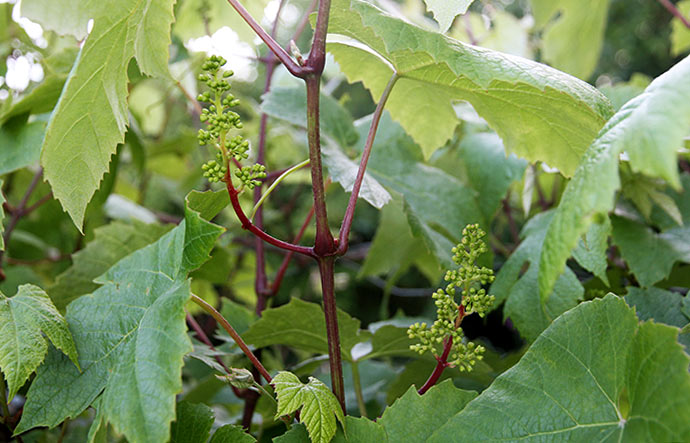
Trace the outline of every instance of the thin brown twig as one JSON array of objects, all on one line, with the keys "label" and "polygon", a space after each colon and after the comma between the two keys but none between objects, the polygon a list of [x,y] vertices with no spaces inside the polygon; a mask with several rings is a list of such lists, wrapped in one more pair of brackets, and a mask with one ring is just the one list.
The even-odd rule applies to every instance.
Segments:
[{"label": "thin brown twig", "polygon": [[[192,328],[195,332],[200,341],[208,346],[215,353],[216,349],[206,334],[198,323],[190,313],[186,313],[186,321]],[[214,359],[221,365],[227,374],[230,374],[230,370],[225,363],[220,357],[219,355],[214,355]],[[243,398],[247,395],[239,389],[234,386],[230,385],[235,395],[239,398]]]},{"label": "thin brown twig", "polygon": [[670,13],[681,21],[686,28],[690,29],[690,22],[673,3],[669,0],[657,0],[660,4],[666,8]]},{"label": "thin brown twig", "polygon": [[248,347],[241,337],[230,324],[215,308],[199,297],[193,294],[191,296],[191,300],[200,306],[216,320],[229,334],[267,382],[271,383],[272,378],[266,369],[254,354]]}]

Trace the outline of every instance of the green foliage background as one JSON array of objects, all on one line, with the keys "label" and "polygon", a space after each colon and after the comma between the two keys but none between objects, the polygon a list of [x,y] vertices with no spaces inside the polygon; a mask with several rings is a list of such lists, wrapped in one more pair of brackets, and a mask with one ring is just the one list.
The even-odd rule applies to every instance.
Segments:
[{"label": "green foliage background", "polygon": [[[255,241],[240,227],[223,185],[203,180],[201,165],[216,155],[197,143],[199,74],[208,40],[226,38],[218,49],[236,72],[231,91],[241,100],[242,135],[257,146],[262,113],[268,116],[266,164],[269,172],[286,169],[308,158],[305,86],[278,65],[270,91],[264,93],[266,49],[228,3],[219,0],[73,1],[22,0],[21,5],[0,3],[0,234],[0,383],[12,402],[0,411],[0,440],[47,441],[305,442],[544,440],[690,441],[690,298],[690,104],[690,30],[655,0],[561,0],[393,1],[333,0],[321,101],[322,155],[329,183],[326,192],[331,231],[338,232],[376,105],[391,77],[397,79],[379,126],[357,208],[348,253],[336,262],[335,278],[347,407],[344,418],[329,393],[328,345],[316,262],[295,256],[265,311],[257,302]],[[470,222],[487,230],[490,249],[479,261],[495,270],[495,309],[485,320],[471,315],[461,324],[467,337],[488,349],[471,373],[446,368],[439,383],[421,397],[417,392],[437,363],[432,357],[411,353],[407,327],[417,321],[433,322],[435,309],[430,296],[452,264],[450,251]],[[245,401],[216,377],[226,367],[251,367],[232,339],[189,299],[193,293],[216,307],[276,375],[278,406],[263,394],[247,419]],[[293,239],[313,205],[309,173],[306,167],[284,180],[264,205],[264,226],[276,238]],[[311,2],[286,1],[275,37],[287,47]],[[257,0],[244,5],[269,30],[276,2]],[[19,62],[43,71],[24,87],[14,76]],[[267,248],[266,273],[272,281],[282,263],[283,253]],[[310,45],[314,15],[294,43],[306,55]],[[288,429],[280,418],[301,408],[301,422]],[[17,21],[21,15],[41,24],[41,35]],[[309,223],[301,244],[312,244],[316,229]],[[211,348],[191,329],[195,322],[211,339]],[[247,191],[239,198],[247,213],[254,202]],[[690,1],[673,2],[688,17]]]}]

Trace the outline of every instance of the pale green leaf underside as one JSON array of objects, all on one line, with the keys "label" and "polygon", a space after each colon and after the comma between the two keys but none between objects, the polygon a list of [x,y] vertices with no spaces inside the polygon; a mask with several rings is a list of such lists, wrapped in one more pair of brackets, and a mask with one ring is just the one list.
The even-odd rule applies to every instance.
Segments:
[{"label": "pale green leaf underside", "polygon": [[[492,385],[432,436],[429,442],[502,441],[687,441],[690,437],[690,375],[687,370],[690,360],[676,341],[678,329],[648,322],[638,326],[634,312],[618,297],[609,294],[606,298],[584,303],[560,317],[539,337],[518,364],[497,378]],[[535,420],[535,417],[548,417],[548,420]]]},{"label": "pale green leaf underside", "polygon": [[457,118],[451,105],[453,100],[467,100],[503,139],[507,150],[534,161],[541,160],[571,176],[583,153],[612,112],[611,105],[605,97],[589,85],[557,70],[525,59],[467,45],[439,34],[423,30],[386,15],[366,2],[351,0],[339,0],[334,3],[328,31],[345,37],[333,36],[329,48],[351,82],[362,80],[377,101],[394,70],[400,77],[385,106],[391,114],[421,146],[426,158],[450,138],[457,123]]},{"label": "pale green leaf underside", "polygon": [[433,13],[434,17],[439,24],[440,30],[443,34],[449,29],[456,16],[461,14],[465,14],[468,8],[473,2],[475,0],[424,0],[427,6],[427,9]]},{"label": "pale green leaf underside", "polygon": [[18,432],[37,426],[54,427],[68,417],[76,417],[100,395],[99,414],[132,441],[153,442],[166,441],[169,437],[169,424],[175,417],[175,395],[182,390],[181,377],[182,357],[192,349],[186,334],[184,307],[191,291],[185,275],[206,260],[213,243],[224,229],[201,220],[198,213],[188,210],[185,220],[154,243],[125,257],[95,281],[104,285],[91,294],[85,295],[69,304],[66,316],[76,342],[83,372],[79,373],[65,364],[65,358],[51,351],[31,386]]},{"label": "pale green leaf underside", "polygon": [[610,0],[530,0],[536,28],[543,31],[542,38],[542,53],[545,61],[557,68],[583,79],[588,79],[595,69],[602,49],[609,5]]},{"label": "pale green leaf underside", "polygon": [[539,288],[542,299],[549,293],[581,235],[585,233],[595,215],[609,212],[613,208],[615,191],[621,186],[618,171],[619,154],[625,149],[629,157],[632,169],[653,176],[662,177],[678,188],[680,182],[676,167],[676,153],[690,126],[690,82],[686,81],[690,74],[690,58],[686,58],[650,84],[644,93],[631,100],[616,113],[602,130],[597,138],[587,151],[574,177],[567,186],[555,215],[548,230],[540,262]]},{"label": "pale green leaf underside", "polygon": [[110,159],[115,152],[117,144],[123,142],[127,123],[127,70],[130,60],[135,56],[142,71],[149,74],[166,77],[170,26],[174,18],[172,14],[173,0],[126,0],[115,2],[102,2],[90,1],[85,4],[72,0],[73,6],[59,8],[57,14],[53,2],[42,0],[32,0],[23,12],[50,29],[82,36],[88,19],[94,18],[94,28],[86,39],[49,123],[44,141],[41,162],[54,194],[79,228],[81,228],[86,206],[99,186],[104,173],[108,171]]},{"label": "pale green leaf underside", "polygon": [[66,322],[55,307],[46,293],[38,287],[31,285],[22,285],[15,296],[8,298],[0,292],[0,366],[8,385],[9,397],[10,401],[29,377],[44,360],[48,347],[46,338],[52,342],[54,346],[66,354],[72,362],[66,361],[73,371],[78,371],[77,352],[73,339]]},{"label": "pale green leaf underside", "polygon": [[317,379],[309,377],[309,383],[303,384],[293,373],[281,371],[273,379],[272,383],[275,388],[278,405],[276,415],[276,419],[284,415],[288,415],[300,409],[300,422],[305,424],[312,443],[329,443],[335,434],[336,430],[336,417],[344,427],[345,416],[335,396],[325,384]]}]

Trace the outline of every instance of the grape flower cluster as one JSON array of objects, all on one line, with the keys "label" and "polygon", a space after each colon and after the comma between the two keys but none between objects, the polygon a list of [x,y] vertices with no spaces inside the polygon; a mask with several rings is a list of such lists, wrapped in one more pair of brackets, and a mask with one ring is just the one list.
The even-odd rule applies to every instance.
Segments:
[{"label": "grape flower cluster", "polygon": [[[239,129],[243,127],[239,114],[230,109],[240,104],[239,99],[229,92],[231,85],[227,79],[233,75],[233,71],[222,71],[221,67],[227,63],[223,57],[212,55],[202,65],[202,73],[197,78],[208,86],[209,90],[197,96],[197,100],[204,103],[209,103],[208,107],[203,109],[199,119],[206,124],[205,129],[199,129],[197,137],[200,145],[211,145],[217,149],[216,158],[202,165],[203,175],[211,182],[226,181],[226,175],[230,165],[229,160],[234,157],[237,162],[248,158],[249,142],[240,135],[230,137],[228,133],[233,129]],[[256,164],[251,166],[245,166],[237,169],[234,174],[241,182],[243,188],[251,189],[261,184],[260,180],[266,177],[265,166]]]},{"label": "grape flower cluster", "polygon": [[[485,267],[481,267],[476,264],[478,258],[488,250],[483,238],[485,234],[476,223],[464,227],[462,241],[452,249],[453,261],[459,268],[447,271],[444,278],[448,283],[445,289],[438,289],[433,295],[437,311],[437,319],[430,327],[425,323],[415,323],[408,328],[408,338],[419,340],[419,343],[410,346],[410,350],[423,354],[429,350],[437,359],[440,359],[447,341],[452,340],[451,350],[447,360],[448,365],[458,367],[460,371],[470,371],[477,361],[482,359],[482,355],[485,350],[482,346],[466,341],[460,324],[464,316],[474,313],[484,317],[493,304],[495,297],[487,293],[483,286],[491,283],[494,279],[493,271]],[[460,297],[460,305],[456,300],[456,294]]]}]

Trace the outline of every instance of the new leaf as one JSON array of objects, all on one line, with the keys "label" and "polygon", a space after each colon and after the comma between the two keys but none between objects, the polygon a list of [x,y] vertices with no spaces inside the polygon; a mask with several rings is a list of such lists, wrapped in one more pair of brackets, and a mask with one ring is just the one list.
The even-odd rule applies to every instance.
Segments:
[{"label": "new leaf", "polygon": [[339,403],[329,388],[322,382],[310,376],[309,381],[305,386],[293,373],[282,371],[273,379],[278,403],[276,419],[284,415],[289,415],[301,408],[300,421],[305,424],[312,443],[329,443],[335,434],[336,430],[336,417],[344,427],[345,418]]}]

